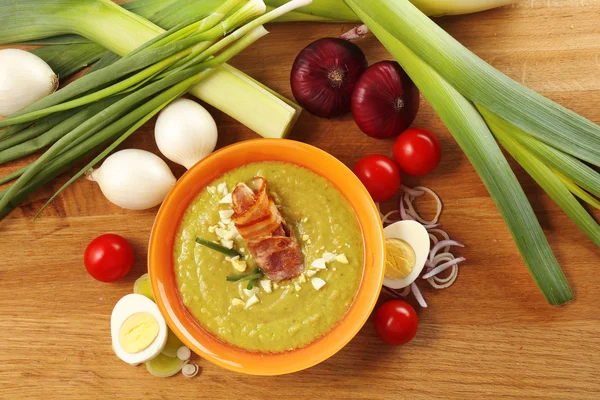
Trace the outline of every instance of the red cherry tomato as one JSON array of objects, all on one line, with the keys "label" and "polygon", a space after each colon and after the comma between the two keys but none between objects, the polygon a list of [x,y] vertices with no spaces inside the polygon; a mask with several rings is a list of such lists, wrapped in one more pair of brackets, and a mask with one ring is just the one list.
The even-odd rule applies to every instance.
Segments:
[{"label": "red cherry tomato", "polygon": [[375,202],[380,202],[389,200],[397,193],[400,188],[401,182],[401,175],[397,165],[391,158],[381,155],[369,155],[359,160],[355,166],[353,171],[367,189],[371,196]]},{"label": "red cherry tomato", "polygon": [[378,308],[375,314],[374,325],[377,335],[385,342],[392,345],[406,344],[412,340],[416,334],[418,329],[418,317],[413,307],[405,301],[397,300],[390,300]]},{"label": "red cherry tomato", "polygon": [[95,279],[102,282],[115,282],[127,275],[134,263],[134,253],[132,248],[128,241],[119,235],[113,234],[104,234],[94,239],[87,247],[84,254],[84,264],[89,274]]},{"label": "red cherry tomato", "polygon": [[401,134],[397,139],[393,148],[394,157],[401,170],[407,174],[414,176],[423,176],[433,171],[438,165],[441,159],[442,152],[441,145],[437,136],[428,130],[421,128],[410,128]]}]

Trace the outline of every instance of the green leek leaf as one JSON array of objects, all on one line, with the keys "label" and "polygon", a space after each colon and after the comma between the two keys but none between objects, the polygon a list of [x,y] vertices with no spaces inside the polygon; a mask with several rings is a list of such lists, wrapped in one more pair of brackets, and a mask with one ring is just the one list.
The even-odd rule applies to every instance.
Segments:
[{"label": "green leek leaf", "polygon": [[401,65],[446,125],[477,171],[502,215],[531,274],[541,291],[549,303],[555,305],[563,304],[572,300],[572,293],[567,281],[553,254],[530,204],[518,181],[485,122],[475,107],[448,83],[439,74],[383,28],[357,5],[362,0],[346,0],[349,5]]}]

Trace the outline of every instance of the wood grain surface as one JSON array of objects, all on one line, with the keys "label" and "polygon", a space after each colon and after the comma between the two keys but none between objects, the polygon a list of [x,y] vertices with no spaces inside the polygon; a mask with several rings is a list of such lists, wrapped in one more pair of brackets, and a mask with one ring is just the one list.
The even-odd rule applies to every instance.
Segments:
[{"label": "wood grain surface", "polygon": [[[442,165],[429,177],[405,180],[407,184],[424,184],[435,189],[446,204],[441,222],[452,237],[468,245],[460,254],[468,258],[455,285],[446,290],[424,290],[430,308],[419,310],[420,326],[416,339],[404,347],[388,347],[376,337],[370,320],[354,340],[335,356],[312,369],[286,376],[262,378],[232,373],[199,359],[202,373],[191,381],[180,375],[167,379],[153,378],[143,366],[133,368],[119,361],[110,350],[109,321],[112,308],[118,299],[131,291],[134,280],[146,271],[147,243],[156,209],[139,212],[124,211],[107,202],[96,185],[82,179],[68,189],[35,223],[31,220],[37,209],[69,176],[62,176],[0,222],[0,399],[279,399],[284,398],[333,399],[600,399],[600,319],[598,300],[600,252],[521,169],[515,168],[575,293],[575,302],[556,309],[546,304],[529,275],[496,208],[471,165],[425,100],[415,125],[430,128],[440,136],[444,151]],[[441,25],[477,54],[518,81],[600,124],[600,0],[527,0],[510,7],[477,15],[440,19]],[[298,51],[316,38],[339,35],[351,25],[288,24],[268,27],[272,33],[234,60],[233,64],[281,93],[290,96],[289,69]],[[349,116],[335,121],[320,120],[304,113],[291,136],[326,150],[349,165],[369,153],[391,154],[391,141],[378,141],[362,135]],[[138,260],[129,276],[117,285],[95,282],[86,272],[81,261],[84,248],[92,238],[110,231],[130,239]],[[220,130],[219,146],[257,137],[246,128],[215,110]],[[151,121],[123,146],[156,151]],[[391,58],[372,36],[359,42],[371,62]],[[0,167],[1,175],[18,168],[19,162]],[[182,168],[172,165],[174,172],[180,176]],[[384,210],[392,209],[393,203],[383,205]]]}]

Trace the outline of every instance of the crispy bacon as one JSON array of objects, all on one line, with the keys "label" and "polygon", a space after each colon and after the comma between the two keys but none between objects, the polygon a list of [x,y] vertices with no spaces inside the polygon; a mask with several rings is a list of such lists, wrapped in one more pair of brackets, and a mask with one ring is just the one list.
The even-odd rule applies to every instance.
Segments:
[{"label": "crispy bacon", "polygon": [[267,181],[263,178],[257,176],[252,182],[253,189],[243,183],[238,183],[232,194],[232,200],[234,213],[233,220],[238,231],[247,243],[247,247],[259,265],[270,279],[280,281],[293,278],[301,274],[303,270],[303,257],[299,246],[281,214],[272,200],[268,195],[266,189]]}]

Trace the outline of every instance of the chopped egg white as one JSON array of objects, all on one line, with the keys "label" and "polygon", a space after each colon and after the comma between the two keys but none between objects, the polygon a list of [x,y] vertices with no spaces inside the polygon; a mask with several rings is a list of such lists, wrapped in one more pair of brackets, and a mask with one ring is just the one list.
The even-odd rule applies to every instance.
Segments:
[{"label": "chopped egg white", "polygon": [[217,227],[215,226],[210,226],[208,229],[209,232],[211,233],[215,233]]},{"label": "chopped egg white", "polygon": [[340,254],[336,256],[336,261],[342,264],[348,264],[349,262],[345,254]]},{"label": "chopped egg white", "polygon": [[321,258],[315,260],[311,263],[311,267],[317,269],[323,270],[327,268],[326,265],[325,260]]},{"label": "chopped egg white", "polygon": [[332,253],[328,252],[324,252],[322,257],[325,261],[326,262],[332,262],[336,260],[336,255]]},{"label": "chopped egg white", "polygon": [[278,283],[276,282],[274,282],[273,285],[273,287],[275,290],[279,288],[280,287]]},{"label": "chopped egg white", "polygon": [[226,240],[222,239],[221,242],[222,246],[227,248],[232,249],[233,247],[233,241],[231,240]]},{"label": "chopped egg white", "polygon": [[299,277],[299,282],[304,283],[306,282],[306,278],[304,274],[301,274]]},{"label": "chopped egg white", "polygon": [[230,260],[235,270],[239,272],[243,272],[246,270],[247,266],[247,264],[245,260],[241,260],[239,256],[236,256]]},{"label": "chopped egg white", "polygon": [[302,237],[303,242],[304,241],[307,241],[311,238],[307,235],[305,233]]},{"label": "chopped egg white", "polygon": [[259,288],[255,286],[251,289],[248,289],[244,288],[243,291],[246,296],[250,298],[251,297],[257,294],[259,290]]},{"label": "chopped egg white", "polygon": [[249,299],[248,300],[245,305],[245,309],[247,309],[256,304],[259,303],[260,300],[259,299],[256,295],[254,295]]},{"label": "chopped egg white", "polygon": [[302,288],[301,285],[299,285],[296,281],[294,284],[294,287],[297,292],[301,291]]},{"label": "chopped egg white", "polygon": [[311,277],[317,274],[317,271],[313,270],[309,270],[305,272],[305,275],[309,277]]},{"label": "chopped egg white", "polygon": [[220,220],[229,219],[233,216],[234,212],[233,210],[220,210],[219,212]]},{"label": "chopped egg white", "polygon": [[322,279],[317,277],[315,277],[311,279],[311,282],[315,290],[320,290],[326,283],[327,282]]},{"label": "chopped egg white", "polygon": [[230,193],[225,196],[219,201],[219,204],[232,204],[232,193]]},{"label": "chopped egg white", "polygon": [[234,306],[242,306],[246,303],[244,301],[238,298],[235,298],[231,300],[231,305]]},{"label": "chopped egg white", "polygon": [[217,187],[217,191],[218,193],[226,195],[227,193],[227,186],[226,182],[221,182]]},{"label": "chopped egg white", "polygon": [[208,192],[212,195],[214,195],[216,192],[216,188],[213,186],[209,186],[206,188]]},{"label": "chopped egg white", "polygon": [[260,280],[260,284],[263,289],[266,293],[272,293],[271,280],[267,279],[264,280]]}]

